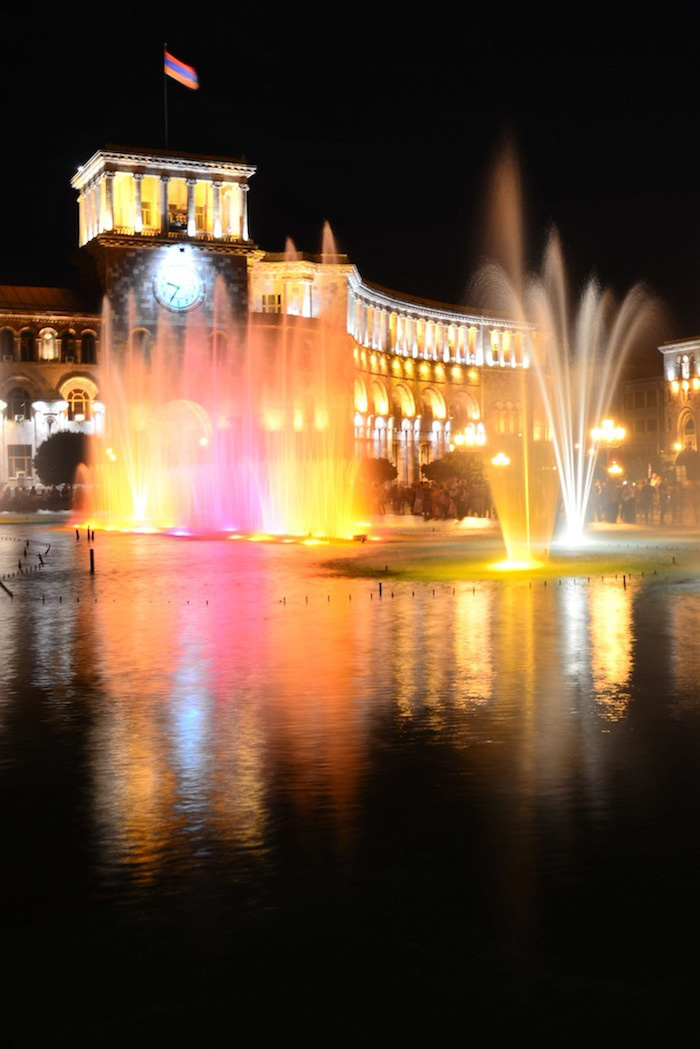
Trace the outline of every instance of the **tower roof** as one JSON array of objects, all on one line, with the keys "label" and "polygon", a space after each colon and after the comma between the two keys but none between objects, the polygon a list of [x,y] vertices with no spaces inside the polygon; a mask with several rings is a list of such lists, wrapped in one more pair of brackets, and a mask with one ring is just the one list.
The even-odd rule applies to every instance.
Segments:
[{"label": "tower roof", "polygon": [[71,180],[71,186],[79,191],[105,172],[127,172],[185,178],[198,178],[210,180],[217,178],[245,182],[255,174],[256,167],[243,160],[204,154],[194,154],[176,151],[107,146],[96,151],[86,163],[80,166]]}]

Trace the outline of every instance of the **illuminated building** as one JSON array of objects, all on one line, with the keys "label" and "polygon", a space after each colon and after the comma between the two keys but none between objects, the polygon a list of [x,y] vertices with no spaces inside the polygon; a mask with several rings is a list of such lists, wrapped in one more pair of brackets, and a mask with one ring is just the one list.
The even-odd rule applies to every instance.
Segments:
[{"label": "illuminated building", "polygon": [[108,424],[100,398],[100,365],[104,298],[109,302],[111,336],[115,344],[147,356],[164,306],[175,338],[182,336],[194,316],[215,352],[224,335],[216,318],[214,288],[222,286],[242,329],[252,314],[274,325],[274,315],[302,318],[311,327],[332,315],[342,318],[355,365],[354,424],[357,455],[391,458],[406,483],[419,477],[419,466],[457,447],[495,446],[499,436],[518,436],[526,425],[537,439],[544,435],[545,425],[526,408],[532,331],[529,325],[409,297],[365,283],[354,265],[329,244],[319,256],[266,254],[249,238],[248,189],[256,167],[234,159],[167,152],[107,148],[96,152],[74,175],[71,185],[78,194],[80,275],[79,290],[7,287],[0,288],[0,401],[4,402],[0,483],[31,483],[35,449],[52,433],[70,428],[100,435]]},{"label": "illuminated building", "polygon": [[668,438],[671,451],[698,451],[698,435],[700,428],[700,338],[666,343],[659,348],[663,356],[663,366]]}]

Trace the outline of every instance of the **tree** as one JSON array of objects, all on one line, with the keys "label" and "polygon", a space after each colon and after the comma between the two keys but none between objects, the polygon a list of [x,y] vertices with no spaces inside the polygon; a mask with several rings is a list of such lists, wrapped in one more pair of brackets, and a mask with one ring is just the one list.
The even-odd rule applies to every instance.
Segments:
[{"label": "tree", "polygon": [[382,483],[395,480],[398,472],[396,467],[386,458],[366,458],[361,460],[360,467],[360,473],[362,480],[368,483],[377,482]]},{"label": "tree", "polygon": [[421,467],[422,475],[428,480],[437,482],[450,480],[454,478],[473,484],[480,484],[484,483],[483,460],[480,453],[459,449],[448,453],[443,457]]},{"label": "tree", "polygon": [[41,444],[34,458],[34,468],[41,482],[47,486],[70,484],[74,483],[77,470],[80,464],[88,465],[91,438],[84,434],[64,431],[54,434]]}]

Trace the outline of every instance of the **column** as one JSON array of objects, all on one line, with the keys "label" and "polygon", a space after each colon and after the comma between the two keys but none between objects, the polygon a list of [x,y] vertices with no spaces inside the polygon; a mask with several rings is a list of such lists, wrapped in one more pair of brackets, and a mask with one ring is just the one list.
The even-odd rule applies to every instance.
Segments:
[{"label": "column", "polygon": [[419,459],[420,421],[416,419],[408,432],[410,436],[409,484],[421,479]]},{"label": "column", "polygon": [[483,344],[484,338],[484,326],[482,322],[479,327],[476,333],[475,362],[478,366],[483,366],[484,362],[484,348]]},{"label": "column", "polygon": [[134,186],[133,209],[133,227],[135,233],[141,233],[143,228],[142,217],[142,183],[143,175],[140,173],[134,173],[132,177]]},{"label": "column", "polygon": [[191,237],[196,237],[196,231],[195,194],[196,179],[186,179],[187,191],[187,235]]},{"label": "column", "polygon": [[249,188],[248,184],[241,184],[241,236],[244,241],[249,241],[248,218],[247,195]]},{"label": "column", "polygon": [[160,217],[161,235],[167,236],[169,229],[168,194],[169,177],[166,175],[160,175]]},{"label": "column", "polygon": [[222,185],[221,181],[215,181],[212,183],[213,191],[213,234],[219,240],[222,236],[221,211],[221,193]]},{"label": "column", "polygon": [[112,230],[114,227],[114,213],[113,192],[114,172],[105,172],[103,176],[105,187],[105,203],[104,230]]},{"label": "column", "polygon": [[86,218],[85,195],[81,192],[78,197],[79,217],[79,245],[81,246],[86,243],[88,239]]},{"label": "column", "polygon": [[94,184],[89,187],[87,195],[88,223],[88,239],[91,239],[97,235],[97,231],[95,211],[95,197]]}]

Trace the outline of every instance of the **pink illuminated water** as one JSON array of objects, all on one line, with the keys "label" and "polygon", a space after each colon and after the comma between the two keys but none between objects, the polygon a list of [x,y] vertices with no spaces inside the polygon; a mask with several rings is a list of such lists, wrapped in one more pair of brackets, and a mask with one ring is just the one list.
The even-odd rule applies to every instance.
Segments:
[{"label": "pink illuminated water", "polygon": [[[133,338],[123,347],[113,340],[108,305],[105,310],[100,394],[106,405],[106,439],[93,464],[94,498],[88,514],[98,527],[177,532],[350,536],[353,528],[352,344],[332,310],[320,319],[278,315],[251,315],[247,323],[234,315],[222,282],[214,288],[213,321],[200,310],[189,315],[184,335],[162,309],[150,352],[145,353]],[[139,316],[132,300],[129,331],[139,330]]]}]

